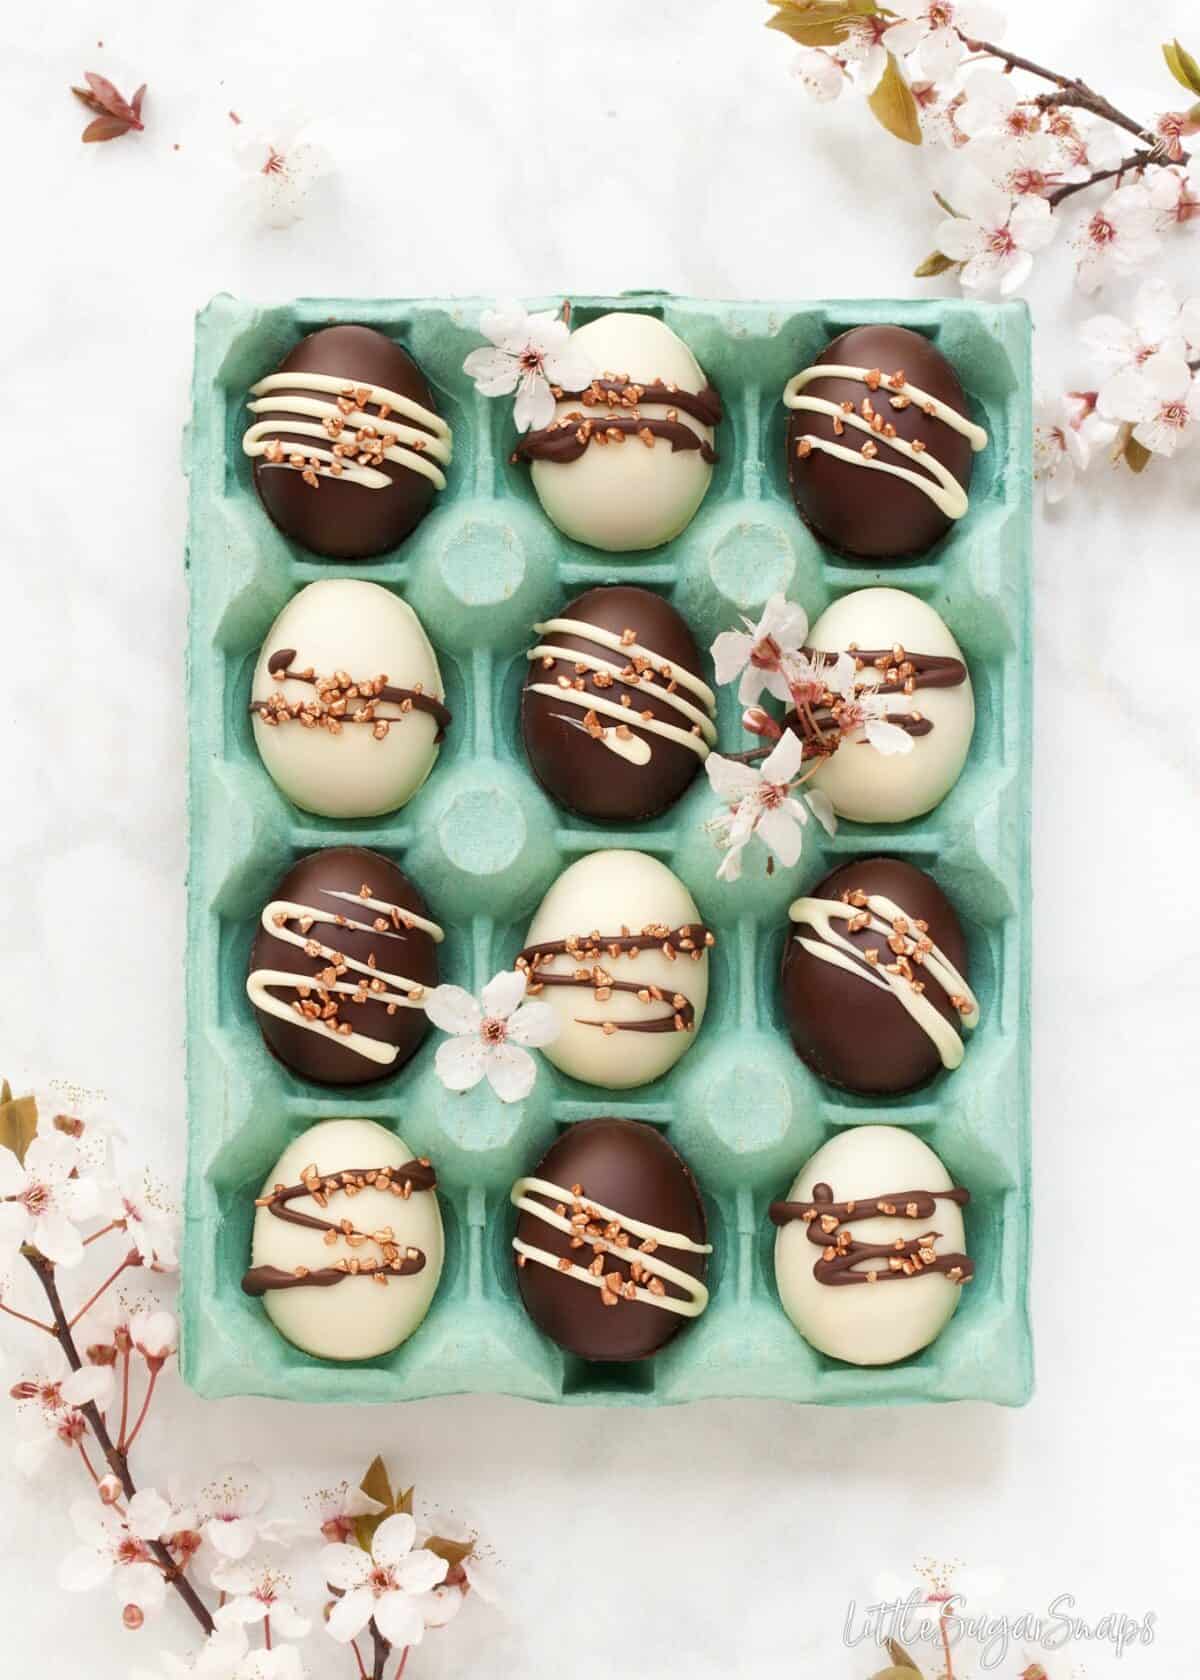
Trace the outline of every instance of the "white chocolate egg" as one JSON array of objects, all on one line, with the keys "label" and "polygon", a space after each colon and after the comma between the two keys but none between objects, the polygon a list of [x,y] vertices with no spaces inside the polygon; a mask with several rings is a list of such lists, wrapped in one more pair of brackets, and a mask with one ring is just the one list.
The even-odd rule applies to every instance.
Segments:
[{"label": "white chocolate egg", "polygon": [[[438,755],[438,737],[447,714],[439,710],[444,690],[436,655],[413,608],[390,590],[365,580],[333,579],[317,581],[300,590],[281,611],[264,641],[254,674],[251,695],[254,737],[266,769],[280,789],[301,809],[330,818],[359,818],[386,814],[403,806],[424,783]],[[360,687],[383,677],[388,687],[381,696]],[[316,708],[315,727],[289,709]],[[356,694],[323,683],[345,677]]]},{"label": "white chocolate egg", "polygon": [[[708,959],[703,925],[695,903],[681,881],[661,862],[640,852],[607,849],[587,855],[569,867],[549,890],[527,932],[525,954],[538,981],[545,983],[537,995],[559,1013],[562,1031],[542,1053],[566,1075],[609,1089],[626,1089],[650,1083],[671,1068],[694,1042],[704,1016],[708,989]],[[598,968],[617,985],[565,984],[561,981]],[[536,956],[535,947],[567,941],[571,950]],[[665,1022],[665,1030],[645,1030],[650,1021]],[[664,954],[663,943],[670,943],[674,956]],[[623,942],[614,953],[612,941]]]},{"label": "white chocolate egg", "polygon": [[[964,766],[973,736],[975,713],[971,679],[958,644],[938,613],[915,595],[895,588],[873,587],[851,592],[832,603],[812,627],[808,641],[815,650],[836,654],[853,646],[871,652],[901,647],[909,656],[925,655],[962,661],[965,676],[953,686],[930,686],[917,677],[909,708],[933,727],[912,737],[912,751],[887,755],[851,736],[813,777],[813,785],[828,795],[838,816],[865,823],[900,823],[922,815],[936,806],[953,788]],[[875,687],[884,677],[869,666],[859,674],[858,682]]]},{"label": "white chocolate egg", "polygon": [[[790,1203],[812,1203],[816,1185],[828,1186],[834,1205],[854,1201],[859,1209],[882,1198],[898,1208],[896,1216],[846,1217],[835,1227],[795,1216],[779,1227],[775,1251],[776,1280],[784,1310],[802,1335],[823,1354],[860,1366],[884,1365],[910,1357],[938,1337],[958,1306],[962,1285],[934,1266],[853,1285],[821,1282],[813,1270],[843,1230],[855,1243],[892,1245],[937,1232],[932,1248],[935,1256],[965,1257],[966,1249],[962,1214],[957,1201],[938,1194],[956,1188],[938,1156],[910,1130],[893,1126],[865,1125],[848,1128],[829,1139],[803,1167],[786,1198]],[[894,1198],[924,1192],[933,1197],[933,1206],[910,1218]],[[859,1259],[849,1268],[855,1272],[889,1271],[889,1256]]]},{"label": "white chocolate egg", "polygon": [[[247,1293],[261,1294],[267,1314],[283,1336],[313,1357],[340,1361],[367,1360],[388,1352],[409,1338],[425,1318],[441,1277],[444,1252],[443,1230],[436,1190],[413,1187],[408,1196],[375,1186],[329,1192],[324,1207],[307,1193],[280,1202],[276,1187],[318,1186],[307,1170],[315,1167],[323,1179],[352,1171],[358,1175],[390,1168],[390,1179],[404,1184],[403,1168],[414,1154],[397,1134],[368,1119],[346,1118],[320,1122],[295,1140],[278,1160],[260,1194],[274,1203],[257,1206],[253,1228],[251,1266],[244,1285]],[[366,1240],[352,1243],[341,1233],[330,1243],[324,1228],[295,1222],[281,1213],[339,1225],[347,1219]],[[347,1264],[388,1273],[386,1284],[363,1272],[323,1284],[296,1277],[297,1267],[317,1279]],[[255,1278],[256,1267],[290,1275],[297,1281],[284,1287],[262,1287],[267,1273]],[[389,1269],[388,1260],[397,1252],[405,1266],[419,1268],[398,1273]],[[395,1240],[386,1247],[377,1237],[389,1231]]]},{"label": "white chocolate egg", "polygon": [[[589,443],[579,458],[568,463],[534,459],[531,469],[533,486],[547,515],[561,531],[577,541],[612,552],[652,549],[674,538],[688,525],[708,490],[713,468],[699,448],[675,449],[669,439],[658,437],[649,444],[633,433],[619,442]],[[671,329],[652,315],[613,311],[575,330],[570,343],[596,372],[645,386],[657,382],[691,393],[701,393],[709,383],[691,351]],[[644,419],[666,420],[672,414],[713,450],[714,430],[669,402],[636,405]],[[582,412],[600,425],[607,411],[602,405],[581,410],[580,398],[566,397],[556,405],[555,420]],[[627,416],[631,410],[615,405],[615,411]]]}]

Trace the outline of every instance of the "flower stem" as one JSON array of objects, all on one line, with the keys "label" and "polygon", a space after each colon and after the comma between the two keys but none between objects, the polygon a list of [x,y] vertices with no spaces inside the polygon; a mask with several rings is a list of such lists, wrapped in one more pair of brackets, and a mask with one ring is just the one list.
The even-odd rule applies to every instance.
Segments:
[{"label": "flower stem", "polygon": [[948,1613],[944,1605],[939,1617],[939,1625],[945,1660],[945,1673],[944,1680],[954,1680],[951,1650],[949,1642],[947,1627],[947,1619]]},{"label": "flower stem", "polygon": [[76,1444],[86,1471],[94,1485],[99,1485],[99,1477],[88,1455],[88,1453],[81,1438]]},{"label": "flower stem", "polygon": [[140,1260],[135,1251],[131,1251],[114,1271],[99,1287],[69,1321],[66,1328],[71,1331],[127,1268],[135,1264],[140,1264]]},{"label": "flower stem", "polygon": [[399,1664],[392,1679],[394,1680],[402,1680],[405,1669],[411,1648],[411,1646],[405,1646],[402,1652]]},{"label": "flower stem", "polygon": [[158,1376],[158,1367],[151,1367],[147,1387],[141,1408],[124,1447],[125,1452],[131,1449],[140,1431],[145,1420],[154,1394]]},{"label": "flower stem", "polygon": [[114,1220],[90,1236],[83,1240],[82,1246],[86,1248],[113,1230],[124,1227],[124,1222]]},{"label": "flower stem", "polygon": [[390,1644],[379,1631],[373,1618],[368,1626],[373,1642],[374,1657],[370,1680],[383,1680],[385,1667],[392,1648]]},{"label": "flower stem", "polygon": [[1098,171],[1082,181],[1064,184],[1046,196],[1052,210],[1071,197],[1107,180],[1118,178],[1128,173],[1142,171],[1155,161],[1149,149],[1125,156],[1115,168]]},{"label": "flower stem", "polygon": [[360,1680],[368,1680],[366,1669],[360,1652],[356,1640],[351,1640],[350,1643],[356,1662]]},{"label": "flower stem", "polygon": [[0,1311],[18,1320],[53,1336],[55,1332],[54,1326],[38,1319],[20,1312],[0,1302]]},{"label": "flower stem", "polygon": [[[82,1364],[58,1289],[53,1265],[38,1253],[26,1251],[26,1258],[42,1286],[49,1304],[54,1324],[53,1333],[63,1352],[72,1371],[78,1371]],[[109,1467],[120,1483],[127,1502],[134,1497],[137,1490],[132,1478],[125,1453],[114,1444],[101,1413],[93,1400],[79,1406]],[[147,1544],[156,1561],[163,1569],[166,1578],[206,1635],[215,1631],[211,1614],[190,1583],[176,1565],[167,1547],[158,1540]]]}]

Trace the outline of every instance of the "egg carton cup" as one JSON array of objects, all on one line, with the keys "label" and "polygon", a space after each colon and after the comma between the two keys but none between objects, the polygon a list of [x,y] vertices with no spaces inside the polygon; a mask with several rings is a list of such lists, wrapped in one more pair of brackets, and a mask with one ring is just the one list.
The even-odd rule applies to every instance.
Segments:
[{"label": "egg carton cup", "polygon": [[[189,1154],[182,1301],[184,1377],[205,1396],[260,1395],[313,1402],[389,1402],[472,1390],[563,1404],[661,1404],[732,1395],[824,1404],[885,1404],[972,1399],[1020,1405],[1032,1391],[1027,1295],[1030,1206],[1029,1070],[1031,669],[1031,472],[1030,325],[1024,305],[939,301],[705,302],[649,292],[573,299],[576,325],[616,308],[659,315],[691,348],[725,402],[712,488],[686,532],[658,551],[614,556],[567,541],[541,513],[524,468],[511,465],[512,404],[478,396],[461,363],[480,342],[481,300],[302,300],[263,308],[220,294],[197,317],[193,414],[184,449],[190,482],[188,1046]],[[782,590],[815,617],[838,594],[879,582],[912,591],[941,613],[963,649],[974,684],[978,720],[967,766],[951,794],[927,818],[892,827],[842,822],[832,841],[811,823],[799,867],[767,874],[757,842],[736,885],[714,878],[719,858],[701,823],[717,807],[704,775],[665,817],[628,829],[579,821],[550,802],[526,765],[518,702],[532,627],[585,588],[615,581],[663,590],[691,624],[700,648]],[[446,931],[442,976],[475,992],[518,954],[531,915],[560,871],[588,851],[627,846],[663,859],[683,880],[715,934],[708,1011],[694,1046],[664,1078],[633,1092],[608,1092],[568,1079],[542,1058],[532,1095],[507,1107],[483,1084],[464,1096],[444,1090],[433,1070],[437,1031],[396,1078],[346,1093],[303,1082],[266,1052],[243,984],[258,914],[281,873],[310,849],[350,843],[378,849],[412,876]],[[509,1191],[566,1125],[594,1115],[622,1115],[659,1126],[693,1167],[706,1203],[712,1244],[709,1309],[652,1361],[590,1365],[562,1351],[536,1330],[517,1298]],[[426,1322],[405,1345],[366,1364],[323,1363],[286,1343],[239,1285],[249,1254],[254,1199],[286,1144],[317,1121],[350,1114],[378,1119],[435,1162],[446,1233],[445,1271]],[[906,1098],[879,1101],[840,1093],[813,1076],[791,1049],[777,982],[790,902],[841,862],[881,852],[903,857],[934,875],[962,917],[982,1017],[960,1069]],[[834,1130],[877,1121],[914,1128],[972,1193],[965,1224],[977,1274],[943,1334],[919,1355],[887,1368],[857,1368],[821,1355],[792,1327],[777,1298],[768,1205]],[[436,648],[454,721],[430,779],[404,810],[383,819],[333,822],[300,812],[277,791],[257,757],[248,709],[251,675],[263,636],[286,601],[307,582],[336,575],[368,579],[397,591],[415,608]],[[386,558],[354,564],[319,561],[279,533],[258,504],[241,444],[247,391],[301,336],[334,322],[363,322],[399,339],[420,363],[455,434],[449,486],[413,537]],[[975,460],[970,512],[927,558],[884,567],[848,562],[823,549],[797,517],[785,482],[783,385],[836,335],[861,322],[893,322],[930,335],[955,367],[990,443]],[[720,692],[721,747],[746,748],[734,692]]]}]

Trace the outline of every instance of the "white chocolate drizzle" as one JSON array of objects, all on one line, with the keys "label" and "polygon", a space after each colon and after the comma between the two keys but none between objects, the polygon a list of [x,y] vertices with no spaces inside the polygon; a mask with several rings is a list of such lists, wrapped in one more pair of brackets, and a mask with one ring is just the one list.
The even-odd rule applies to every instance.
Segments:
[{"label": "white chocolate drizzle", "polygon": [[[671,663],[658,653],[636,642],[628,644],[617,634],[579,619],[555,618],[532,626],[539,636],[559,634],[576,636],[626,656],[625,668],[602,657],[540,641],[525,654],[528,661],[552,659],[599,672],[635,690],[644,683],[644,692],[676,710],[692,727],[684,728],[655,717],[643,717],[636,705],[624,706],[592,691],[548,683],[530,683],[529,691],[617,721],[619,725],[676,742],[705,760],[718,738],[713,719],[717,703],[713,692],[698,676]],[[593,737],[621,758],[640,766],[649,762],[653,751],[636,733],[626,738],[607,728]],[[622,673],[634,659],[646,662],[660,682],[631,681]],[[698,705],[684,694],[668,690],[668,682],[687,692],[702,704]]]},{"label": "white chocolate drizzle", "polygon": [[[622,1231],[660,1247],[693,1254],[711,1254],[713,1245],[697,1243],[685,1236],[624,1215],[589,1198],[576,1196],[565,1188],[535,1177],[522,1177],[514,1184],[510,1196],[511,1204],[569,1236],[577,1234],[569,1219],[555,1210],[558,1205],[569,1206],[577,1202],[604,1222],[617,1222]],[[703,1282],[649,1252],[631,1244],[623,1248],[603,1238],[591,1239],[595,1254],[606,1254],[615,1261],[636,1262],[646,1272],[685,1291],[683,1297],[659,1294],[633,1283],[631,1295],[622,1290],[622,1299],[631,1299],[690,1318],[699,1316],[708,1305],[709,1293]],[[572,1262],[564,1265],[564,1257],[513,1237],[513,1249],[518,1255],[598,1288],[606,1288],[605,1277]],[[534,1197],[549,1197],[548,1204]]]},{"label": "white chocolate drizzle", "polygon": [[[424,1009],[424,987],[421,983],[361,961],[292,929],[288,923],[300,920],[350,929],[383,938],[403,937],[397,928],[380,929],[330,911],[288,901],[271,901],[261,912],[261,925],[270,936],[310,952],[330,964],[343,965],[371,982],[379,982],[382,989],[368,991],[365,1000],[392,1008]],[[246,992],[254,1008],[303,1030],[327,1034],[330,1026],[323,1020],[309,1018],[272,993],[274,989],[333,994],[362,999],[362,986],[338,979],[327,983],[318,977],[271,969],[254,969],[247,978]],[[323,889],[323,895],[354,903],[390,915],[399,915],[403,929],[422,931],[439,944],[445,936],[439,925],[409,910],[351,892]],[[357,1031],[336,1034],[340,1044],[369,1060],[385,1066],[396,1060],[398,1048]]]},{"label": "white chocolate drizzle", "polygon": [[[788,909],[791,921],[811,926],[820,937],[814,939],[796,935],[797,942],[813,957],[831,964],[892,995],[932,1040],[946,1069],[958,1068],[964,1057],[963,1041],[954,1026],[897,967],[889,968],[884,961],[868,962],[863,950],[835,929],[836,920],[850,921],[869,913],[868,928],[886,939],[893,936],[896,920],[903,919],[912,928],[915,920],[884,894],[868,895],[865,904],[810,897],[796,899]],[[962,1000],[956,1007],[964,1029],[974,1029],[980,1019],[979,1005],[966,980],[938,946],[934,943],[923,955],[921,968],[941,987],[951,1001]]]},{"label": "white chocolate drizzle", "polygon": [[784,388],[783,403],[790,409],[824,414],[869,436],[875,443],[889,448],[928,469],[926,473],[868,456],[845,445],[806,433],[804,441],[810,447],[852,464],[898,477],[924,492],[947,518],[957,520],[966,513],[969,505],[967,493],[944,464],[927,450],[916,450],[909,441],[879,429],[855,409],[845,410],[841,405],[824,398],[804,394],[806,387],[815,380],[831,377],[857,381],[903,401],[903,405],[917,404],[924,412],[966,438],[976,454],[987,446],[988,432],[957,410],[907,381],[877,376],[875,370],[840,364],[814,364],[792,377]]},{"label": "white chocolate drizzle", "polygon": [[[448,464],[453,453],[450,427],[436,413],[411,399],[384,388],[329,375],[301,372],[276,372],[253,385],[248,408],[255,414],[274,416],[305,416],[309,419],[280,418],[259,420],[243,434],[243,452],[262,461],[262,468],[276,467],[288,470],[315,470],[314,461],[327,470],[339,464],[338,478],[372,489],[386,489],[393,482],[388,474],[323,447],[307,447],[302,451],[283,444],[283,459],[266,459],[276,439],[288,436],[310,437],[334,444],[343,428],[350,437],[358,428],[368,428],[378,435],[374,441],[390,440],[382,451],[383,458],[428,478],[439,491],[447,484],[438,462]],[[345,410],[337,399],[371,403],[418,424],[412,427],[383,414],[369,414],[361,406]],[[328,402],[294,392],[328,392],[336,401]],[[302,456],[303,466],[297,466],[289,457],[294,453]],[[336,423],[336,432],[326,422]]]}]

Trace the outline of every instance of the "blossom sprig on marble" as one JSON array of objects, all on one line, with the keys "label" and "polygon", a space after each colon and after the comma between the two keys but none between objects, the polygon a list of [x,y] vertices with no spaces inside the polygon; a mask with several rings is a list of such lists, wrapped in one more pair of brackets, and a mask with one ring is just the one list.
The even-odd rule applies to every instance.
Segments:
[{"label": "blossom sprig on marble", "polygon": [[[138,1680],[200,1674],[223,1680],[299,1680],[314,1668],[302,1658],[300,1645],[322,1626],[347,1648],[346,1672],[360,1680],[397,1680],[411,1647],[455,1618],[469,1596],[493,1598],[495,1581],[474,1530],[437,1518],[417,1525],[411,1489],[395,1495],[378,1459],[357,1488],[347,1482],[313,1496],[306,1519],[275,1514],[269,1480],[251,1464],[232,1464],[206,1476],[171,1471],[157,1488],[134,1481],[133,1455],[178,1348],[177,1319],[143,1280],[169,1278],[175,1266],[175,1232],[166,1199],[145,1177],[118,1170],[111,1126],[85,1108],[17,1096],[0,1084],[0,1227],[8,1247],[0,1260],[0,1322],[25,1340],[7,1392],[17,1411],[12,1462],[25,1476],[54,1471],[54,1486],[66,1488],[74,1540],[59,1565],[59,1584],[69,1593],[105,1590],[124,1628],[134,1633],[147,1627],[172,1594],[189,1610],[205,1642],[186,1658],[167,1651],[134,1673]],[[40,1308],[20,1294],[12,1272],[25,1277]],[[76,1492],[70,1492],[69,1460],[74,1463]],[[102,1277],[94,1286],[89,1261]]]}]

